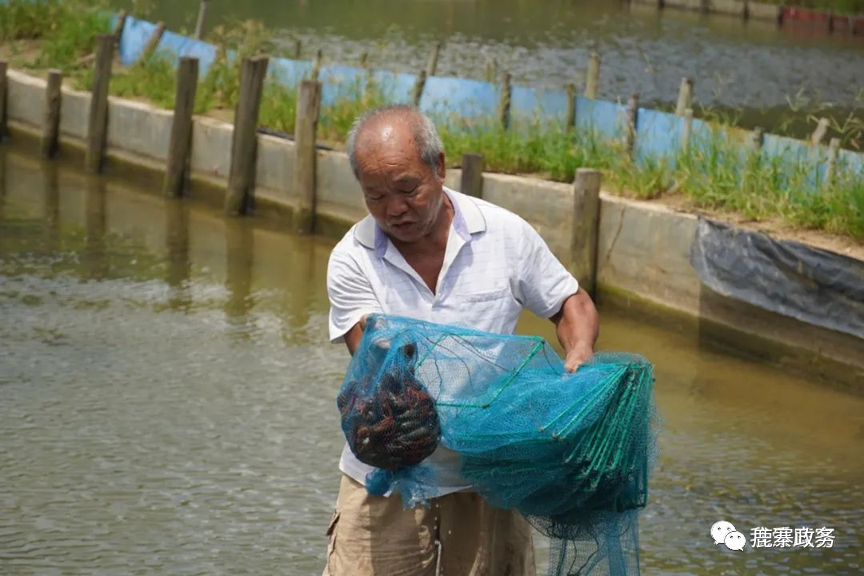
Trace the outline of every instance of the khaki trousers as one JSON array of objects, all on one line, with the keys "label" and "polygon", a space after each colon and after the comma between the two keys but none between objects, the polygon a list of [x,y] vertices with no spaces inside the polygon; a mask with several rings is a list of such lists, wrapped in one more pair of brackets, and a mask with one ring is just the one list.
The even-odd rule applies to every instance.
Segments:
[{"label": "khaki trousers", "polygon": [[328,539],[327,563],[323,576],[436,576],[440,573],[444,576],[536,576],[531,525],[517,512],[490,507],[478,494],[463,492],[450,494],[431,500],[428,508],[420,507],[404,511],[399,494],[389,497],[370,496],[363,485],[343,474],[335,511],[327,531]]}]

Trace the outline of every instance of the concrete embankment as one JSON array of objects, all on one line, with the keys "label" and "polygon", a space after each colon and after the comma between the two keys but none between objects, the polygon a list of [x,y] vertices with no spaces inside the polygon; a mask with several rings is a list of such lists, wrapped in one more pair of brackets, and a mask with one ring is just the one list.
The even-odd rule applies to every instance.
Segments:
[{"label": "concrete embankment", "polygon": [[[597,272],[600,299],[609,298],[634,307],[634,313],[649,313],[658,305],[678,312],[682,323],[694,328],[694,336],[725,344],[744,353],[812,371],[833,384],[864,391],[864,339],[818,327],[722,296],[705,287],[689,261],[699,218],[651,203],[632,201],[602,193]],[[523,177],[483,173],[483,198],[516,212],[534,225],[563,263],[572,262],[574,191],[571,185]],[[106,152],[108,160],[159,172],[165,171],[173,114],[142,103],[111,97]],[[316,210],[319,231],[336,235],[366,214],[362,195],[343,152],[319,150],[317,157]],[[258,139],[254,208],[255,213],[287,222],[300,200],[294,189],[294,142],[261,134]],[[232,125],[209,118],[195,117],[191,158],[192,185],[189,195],[209,201],[223,201],[231,160]],[[45,106],[45,81],[11,70],[8,75],[8,118],[12,138],[40,135]],[[84,150],[87,136],[90,94],[66,89],[62,90],[61,151]],[[459,170],[448,170],[447,185],[459,190],[461,174]]]}]

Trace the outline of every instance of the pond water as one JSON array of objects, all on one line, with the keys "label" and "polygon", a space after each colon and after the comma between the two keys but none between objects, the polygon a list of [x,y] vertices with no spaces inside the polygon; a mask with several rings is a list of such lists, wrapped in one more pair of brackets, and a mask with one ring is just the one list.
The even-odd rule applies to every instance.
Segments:
[{"label": "pond water", "polygon": [[[323,566],[326,528],[339,480],[337,464],[342,442],[334,400],[349,358],[343,347],[327,344],[325,274],[333,239],[296,237],[255,218],[225,220],[218,211],[195,202],[166,200],[152,194],[152,183],[88,177],[69,166],[43,163],[17,151],[0,148],[0,574],[317,574]],[[656,395],[664,426],[648,506],[640,520],[644,574],[861,574],[864,555],[860,522],[864,511],[864,400],[811,383],[803,374],[786,372],[724,352],[678,318],[665,319],[602,306],[602,349],[641,352],[656,365]],[[714,544],[708,532],[712,523],[726,519],[749,537],[754,527],[834,528],[833,547],[727,550]],[[525,317],[519,331],[553,337],[550,323]]]},{"label": "pond water", "polygon": [[[738,18],[650,7],[605,0],[249,0],[243,2],[211,0],[206,29],[243,19],[259,19],[275,32],[277,45],[292,56],[295,38],[302,41],[304,58],[309,58],[320,48],[328,62],[357,64],[361,53],[368,52],[371,66],[413,73],[424,67],[432,43],[444,42],[437,74],[485,79],[489,62],[511,72],[515,83],[560,88],[573,81],[582,85],[589,52],[596,49],[602,56],[600,98],[626,100],[637,91],[643,103],[674,104],[682,76],[694,77],[696,103],[739,117],[742,125],[778,130],[789,122],[791,131],[804,134],[816,127],[805,118],[821,102],[833,105],[816,113],[843,120],[855,109],[859,118],[864,107],[864,37],[827,33],[802,26],[777,27],[774,23],[751,21],[745,24]],[[162,19],[172,28],[194,30],[199,0],[152,0],[151,20]],[[128,0],[114,0],[114,6],[129,8]]]}]

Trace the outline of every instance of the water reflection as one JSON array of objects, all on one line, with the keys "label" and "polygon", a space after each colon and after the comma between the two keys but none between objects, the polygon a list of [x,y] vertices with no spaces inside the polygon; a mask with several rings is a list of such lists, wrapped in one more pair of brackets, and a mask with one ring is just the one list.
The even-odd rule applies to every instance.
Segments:
[{"label": "water reflection", "polygon": [[[106,184],[62,168],[52,174],[49,166],[0,152],[0,240],[0,516],[0,573],[128,573],[147,569],[161,574],[238,573],[306,575],[320,573],[326,546],[324,534],[340,478],[337,463],[342,444],[334,398],[349,358],[343,346],[327,346],[326,266],[333,239],[294,237],[254,219],[225,219],[217,212],[192,203],[163,199],[118,181]],[[600,349],[640,352],[656,365],[658,406],[664,424],[648,507],[639,523],[645,574],[859,574],[861,566],[864,399],[817,387],[807,377],[722,353],[694,323],[637,315],[631,310],[605,306]],[[713,545],[707,529],[723,517],[747,534],[755,526],[831,526],[838,538],[833,549],[757,550],[729,554]],[[552,323],[525,317],[519,330],[553,339]]]},{"label": "water reflection", "polygon": [[172,309],[180,311],[188,311],[192,301],[189,284],[191,269],[189,255],[189,207],[187,203],[175,198],[164,199],[166,235],[165,240],[167,255],[167,268],[166,281],[170,289],[169,305]]},{"label": "water reflection", "polygon": [[60,210],[60,199],[58,175],[59,171],[57,164],[52,162],[44,165],[43,171],[44,185],[43,189],[44,207],[45,249],[51,252],[58,250],[60,247],[60,227],[61,223]]},{"label": "water reflection", "polygon": [[253,228],[240,218],[226,218],[224,222],[226,245],[226,278],[225,285],[228,291],[228,297],[225,304],[225,313],[231,323],[237,329],[232,333],[239,338],[248,338],[250,334],[250,312],[253,302],[250,297],[252,288],[252,276],[255,246]]},{"label": "water reflection", "polygon": [[107,277],[111,262],[106,253],[106,185],[104,179],[97,177],[89,177],[86,182],[85,213],[85,224],[86,238],[82,258],[84,264],[83,269],[84,278],[96,280]]}]

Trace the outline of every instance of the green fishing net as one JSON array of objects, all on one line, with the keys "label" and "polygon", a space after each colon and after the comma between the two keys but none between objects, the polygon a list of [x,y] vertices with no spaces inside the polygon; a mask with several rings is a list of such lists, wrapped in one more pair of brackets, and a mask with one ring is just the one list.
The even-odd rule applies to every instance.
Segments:
[{"label": "green fishing net", "polygon": [[425,503],[435,490],[435,469],[424,460],[441,446],[459,454],[461,476],[493,506],[517,510],[552,541],[549,574],[558,576],[639,574],[637,512],[646,505],[649,471],[654,449],[652,365],[636,354],[600,353],[574,373],[565,372],[562,360],[541,337],[505,336],[392,316],[371,315],[359,347],[353,357],[337,400],[348,445],[359,460],[377,468],[365,482],[370,495],[398,491],[407,507]]}]

